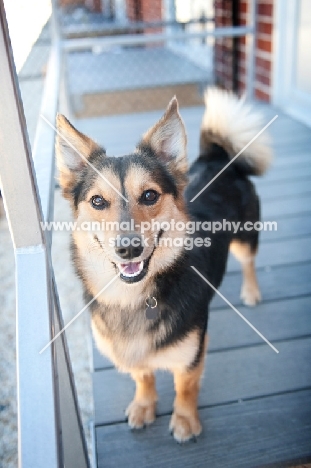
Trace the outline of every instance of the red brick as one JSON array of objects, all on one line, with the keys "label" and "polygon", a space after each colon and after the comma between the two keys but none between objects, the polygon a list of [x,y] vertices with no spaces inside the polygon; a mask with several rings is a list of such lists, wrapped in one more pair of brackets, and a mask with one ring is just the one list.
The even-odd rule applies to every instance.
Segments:
[{"label": "red brick", "polygon": [[239,64],[238,66],[239,74],[241,75],[245,75],[246,71],[246,69],[245,65]]},{"label": "red brick", "polygon": [[264,85],[269,86],[270,86],[271,83],[270,76],[269,76],[262,74],[257,70],[255,75],[256,77],[256,81],[257,81]]},{"label": "red brick", "polygon": [[248,11],[248,2],[246,1],[240,1],[240,4],[239,13],[247,13]]},{"label": "red brick", "polygon": [[260,100],[267,102],[270,102],[270,95],[267,93],[261,90],[257,89],[255,89],[255,97]]},{"label": "red brick", "polygon": [[149,0],[141,0],[142,20],[145,21],[158,21],[162,19],[162,0],[152,0],[152,2]]},{"label": "red brick", "polygon": [[239,60],[239,62],[244,62],[246,59],[246,52],[243,50],[239,50],[238,54]]},{"label": "red brick", "polygon": [[242,94],[243,94],[246,88],[245,84],[244,82],[239,80],[238,83],[238,87],[240,96]]},{"label": "red brick", "polygon": [[256,65],[256,68],[261,69],[269,73],[271,72],[271,61],[269,60],[264,59],[260,57],[256,57],[255,61]]},{"label": "red brick", "polygon": [[260,3],[260,1],[257,7],[257,14],[266,16],[270,16],[270,18],[273,14],[273,6],[272,4]]},{"label": "red brick", "polygon": [[257,39],[256,42],[256,47],[260,50],[262,50],[266,52],[272,52],[272,41],[270,40]]},{"label": "red brick", "polygon": [[269,35],[273,34],[272,33],[272,25],[271,23],[259,22],[257,24],[257,30],[259,33],[263,33]]},{"label": "red brick", "polygon": [[64,7],[71,5],[69,6],[73,5],[77,6],[78,5],[83,5],[85,2],[85,0],[60,0],[60,6],[66,6]]}]

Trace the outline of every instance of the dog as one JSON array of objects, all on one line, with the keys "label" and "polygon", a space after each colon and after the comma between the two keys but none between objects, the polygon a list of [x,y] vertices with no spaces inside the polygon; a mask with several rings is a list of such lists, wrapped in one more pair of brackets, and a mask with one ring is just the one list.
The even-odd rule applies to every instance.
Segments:
[{"label": "dog", "polygon": [[[82,280],[86,302],[90,304],[92,329],[98,349],[113,362],[120,371],[130,373],[136,384],[136,393],[126,412],[130,428],[141,428],[155,421],[157,396],[154,373],[158,368],[173,372],[176,396],[169,428],[178,442],[184,442],[200,434],[202,429],[198,413],[197,402],[207,345],[208,308],[214,293],[213,289],[199,277],[194,268],[218,289],[225,272],[229,248],[241,263],[243,278],[241,296],[245,304],[252,306],[260,301],[260,291],[257,283],[254,263],[258,245],[258,230],[239,230],[235,233],[230,229],[207,233],[203,227],[205,222],[223,221],[256,223],[260,218],[259,200],[249,176],[263,174],[271,162],[271,151],[267,137],[263,133],[233,161],[234,156],[245,147],[262,128],[261,116],[254,112],[248,104],[231,93],[212,88],[205,92],[206,107],[201,130],[199,156],[189,169],[186,154],[187,140],[185,128],[179,112],[177,98],[173,98],[162,118],[144,134],[134,151],[123,157],[109,157],[104,149],[72,126],[64,116],[58,115],[56,150],[60,184],[64,195],[70,202],[77,227],[72,236],[72,255],[77,274]],[[103,219],[111,228],[87,231],[82,228],[83,223],[93,222],[102,223]],[[198,228],[190,234],[186,229],[189,222],[195,222]],[[194,248],[184,248],[190,238]],[[178,230],[170,225],[173,219],[176,226],[186,227]],[[198,193],[211,181],[207,188],[197,197]]]}]

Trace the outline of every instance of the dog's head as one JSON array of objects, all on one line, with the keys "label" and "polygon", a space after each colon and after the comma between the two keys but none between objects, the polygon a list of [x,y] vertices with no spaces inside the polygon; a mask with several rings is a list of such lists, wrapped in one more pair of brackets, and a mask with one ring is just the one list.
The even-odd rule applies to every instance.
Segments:
[{"label": "dog's head", "polygon": [[183,250],[180,240],[175,242],[176,238],[183,238],[186,233],[182,230],[175,230],[171,221],[186,223],[188,219],[183,198],[183,192],[187,181],[186,136],[184,125],[178,111],[178,102],[174,97],[163,116],[143,137],[133,153],[120,157],[108,157],[104,149],[89,138],[76,130],[64,116],[58,116],[57,157],[60,181],[64,196],[70,200],[78,229],[73,234],[75,244],[84,270],[91,271],[91,266],[87,264],[92,261],[92,269],[108,279],[119,272],[122,281],[128,284],[137,284],[170,267]]}]

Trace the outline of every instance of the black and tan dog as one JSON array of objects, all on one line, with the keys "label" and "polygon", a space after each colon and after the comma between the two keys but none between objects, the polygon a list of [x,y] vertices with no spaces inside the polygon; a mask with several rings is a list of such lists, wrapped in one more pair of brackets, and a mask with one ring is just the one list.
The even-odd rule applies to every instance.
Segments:
[{"label": "black and tan dog", "polygon": [[[191,265],[201,272],[215,288],[219,287],[225,271],[229,247],[242,264],[243,280],[241,296],[246,304],[254,305],[261,299],[253,264],[259,237],[256,231],[240,231],[235,234],[228,230],[210,234],[210,247],[201,241],[208,233],[200,228],[190,235],[186,230],[152,228],[152,220],[169,223],[173,220],[181,226],[190,221],[211,221],[256,222],[259,218],[259,201],[248,175],[261,175],[270,163],[270,151],[263,134],[250,146],[191,204],[191,199],[228,164],[231,158],[247,144],[261,128],[261,118],[250,110],[249,106],[229,93],[213,89],[206,93],[206,109],[202,126],[199,157],[188,171],[186,156],[186,135],[176,98],[171,101],[163,117],[143,137],[134,152],[122,157],[108,157],[104,149],[78,131],[62,116],[58,117],[57,155],[61,186],[65,197],[70,200],[77,226],[89,221],[110,222],[110,230],[86,231],[78,228],[73,234],[73,256],[76,269],[83,282],[86,302],[98,295],[91,305],[92,326],[98,349],[113,361],[119,370],[130,373],[136,383],[136,395],[126,411],[131,428],[140,428],[154,421],[157,397],[154,373],[156,369],[167,369],[174,374],[176,396],[170,426],[176,440],[182,442],[200,434],[201,428],[197,408],[197,400],[207,344],[208,306],[213,296],[213,290],[198,277]],[[119,229],[116,222],[128,222],[134,219],[134,229],[124,232]],[[146,306],[156,304],[158,313],[150,318],[146,318]],[[145,245],[139,226],[150,221],[150,228],[143,233],[148,241]],[[185,249],[182,241],[191,238],[195,241],[193,249]],[[125,244],[110,241],[126,237],[136,243]]]}]

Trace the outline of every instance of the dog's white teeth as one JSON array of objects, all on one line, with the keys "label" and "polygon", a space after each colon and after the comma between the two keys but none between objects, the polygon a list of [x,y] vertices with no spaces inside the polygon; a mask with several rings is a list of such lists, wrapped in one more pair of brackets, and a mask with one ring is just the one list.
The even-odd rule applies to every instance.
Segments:
[{"label": "dog's white teeth", "polygon": [[134,277],[140,274],[143,269],[144,264],[142,260],[141,262],[131,262],[124,264],[118,264],[118,267],[120,272],[123,276],[130,277]]}]

